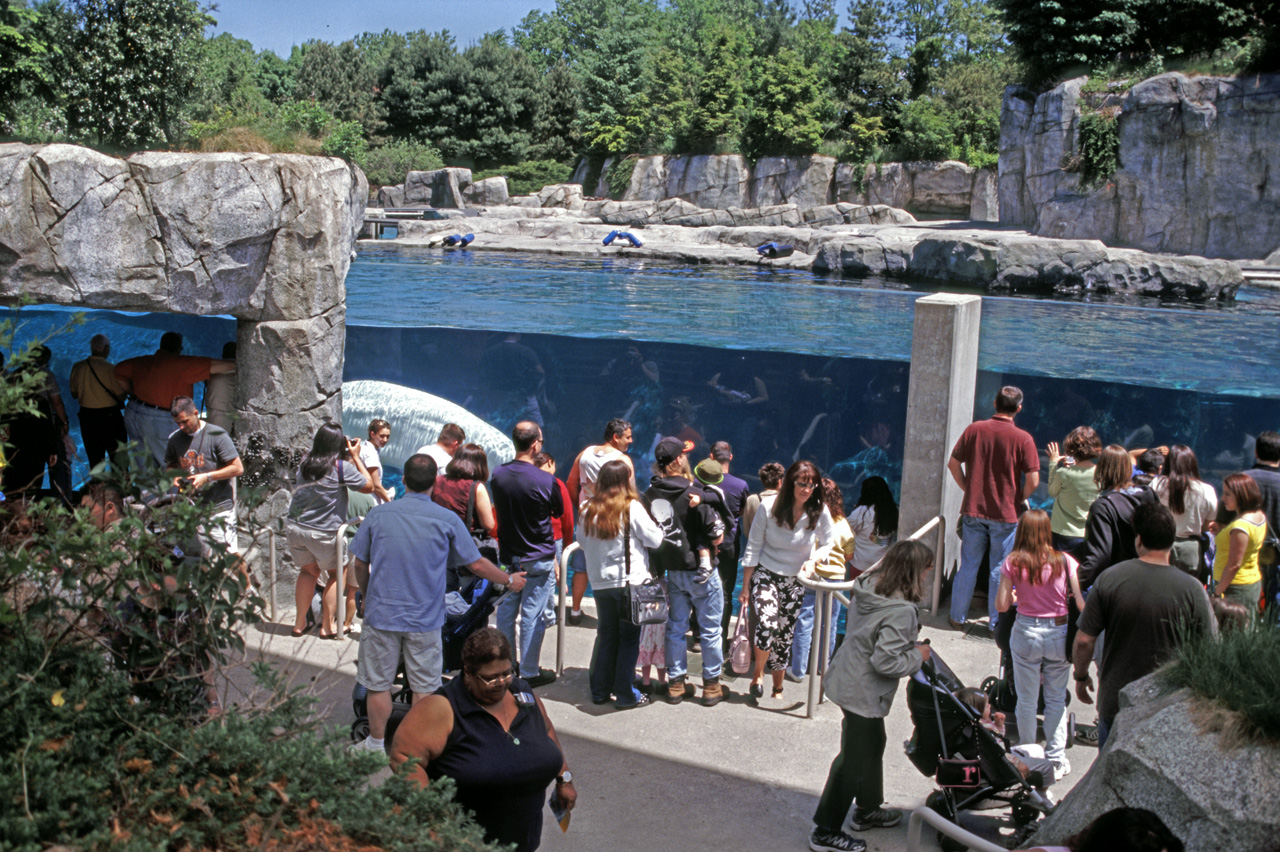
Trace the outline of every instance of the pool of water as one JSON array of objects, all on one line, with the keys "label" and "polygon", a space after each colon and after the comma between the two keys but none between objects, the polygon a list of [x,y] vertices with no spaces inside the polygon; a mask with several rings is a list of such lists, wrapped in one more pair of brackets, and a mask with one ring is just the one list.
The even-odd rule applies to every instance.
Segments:
[{"label": "pool of water", "polygon": [[[900,475],[914,301],[922,291],[874,289],[805,272],[751,267],[689,267],[625,259],[575,259],[500,252],[445,251],[379,245],[363,247],[348,276],[346,376],[423,390],[462,405],[503,430],[535,399],[550,451],[560,460],[562,476],[579,448],[596,441],[607,418],[625,415],[636,424],[635,459],[645,467],[656,434],[682,434],[700,444],[723,439],[735,444],[734,472],[750,478],[764,461],[810,457],[842,483],[851,502],[864,476],[883,475],[896,489]],[[1247,292],[1231,307],[1142,306],[994,297],[984,299],[976,416],[986,416],[995,388],[1010,381],[1024,387],[1028,400],[1019,421],[1043,445],[1082,423],[1092,423],[1108,442],[1191,444],[1212,479],[1247,463],[1257,431],[1280,426],[1280,348],[1275,307]],[[128,314],[96,311],[83,324],[53,339],[53,368],[63,385],[72,363],[87,354],[89,337],[100,331],[112,336],[114,361],[154,351],[162,330],[182,330],[190,354],[217,355],[236,330],[232,318]],[[23,309],[18,339],[42,337],[65,323],[69,310]],[[521,359],[496,358],[508,332],[520,332]]]}]

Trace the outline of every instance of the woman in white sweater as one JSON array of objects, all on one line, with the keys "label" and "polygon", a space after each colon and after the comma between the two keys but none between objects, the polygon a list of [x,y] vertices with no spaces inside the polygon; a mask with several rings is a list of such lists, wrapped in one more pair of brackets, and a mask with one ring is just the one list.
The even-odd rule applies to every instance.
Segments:
[{"label": "woman in white sweater", "polygon": [[796,620],[803,600],[804,588],[796,577],[812,575],[815,565],[826,560],[834,542],[833,520],[822,499],[820,470],[811,461],[797,461],[787,470],[777,496],[762,500],[759,512],[752,523],[743,559],[744,575],[740,604],[751,605],[751,626],[754,661],[750,691],[755,699],[763,696],[763,673],[767,662],[773,681],[772,696],[777,699],[782,694],[784,673],[789,660]]},{"label": "woman in white sweater", "polygon": [[625,709],[649,704],[649,698],[634,688],[633,681],[639,649],[640,629],[626,618],[624,590],[625,584],[637,585],[649,579],[648,548],[656,547],[664,540],[662,531],[649,515],[634,489],[630,465],[620,460],[611,460],[601,467],[593,495],[581,510],[578,542],[582,549],[597,611],[597,634],[589,670],[589,683],[593,704],[605,704],[613,696],[616,708]]}]

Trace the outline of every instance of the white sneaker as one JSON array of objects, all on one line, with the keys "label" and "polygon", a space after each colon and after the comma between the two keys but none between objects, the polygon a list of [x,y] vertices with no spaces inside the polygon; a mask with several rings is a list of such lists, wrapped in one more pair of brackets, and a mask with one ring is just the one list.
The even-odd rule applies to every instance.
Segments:
[{"label": "white sneaker", "polygon": [[1065,758],[1054,764],[1054,768],[1055,780],[1059,780],[1069,775],[1072,771],[1070,762]]},{"label": "white sneaker", "polygon": [[382,755],[385,759],[386,755],[385,746],[376,744],[371,737],[367,737],[357,742],[353,743],[348,746],[348,751],[356,753],[367,752]]}]

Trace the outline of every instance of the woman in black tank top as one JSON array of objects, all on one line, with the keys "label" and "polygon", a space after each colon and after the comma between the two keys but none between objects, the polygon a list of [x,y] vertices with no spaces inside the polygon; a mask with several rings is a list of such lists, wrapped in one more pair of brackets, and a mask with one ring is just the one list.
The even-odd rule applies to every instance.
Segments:
[{"label": "woman in black tank top", "polygon": [[489,842],[515,845],[516,852],[531,852],[539,847],[542,825],[542,810],[549,786],[554,782],[556,806],[570,811],[576,801],[576,792],[553,727],[542,704],[525,682],[514,676],[510,644],[497,629],[485,627],[470,635],[463,647],[463,674],[414,706],[399,727],[390,752],[393,768],[413,757],[419,761],[409,776],[424,786],[446,776],[456,781],[456,800],[473,814]]}]

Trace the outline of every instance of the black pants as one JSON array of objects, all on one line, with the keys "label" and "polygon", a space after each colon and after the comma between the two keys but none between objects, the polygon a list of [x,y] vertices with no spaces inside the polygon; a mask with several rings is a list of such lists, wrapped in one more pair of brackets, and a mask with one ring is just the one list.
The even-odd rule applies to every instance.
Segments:
[{"label": "black pants", "polygon": [[828,832],[842,831],[851,806],[856,801],[859,814],[877,809],[883,802],[883,756],[886,743],[884,718],[866,718],[844,710],[840,752],[832,763],[824,790],[813,819],[818,830]]},{"label": "black pants", "polygon": [[78,414],[82,438],[90,468],[98,465],[106,457],[115,453],[118,447],[128,442],[121,410],[112,408],[92,409],[81,408]]},{"label": "black pants", "polygon": [[731,542],[721,545],[718,551],[718,563],[717,568],[721,580],[724,597],[724,604],[722,620],[722,638],[727,640],[731,624],[733,612],[733,603],[736,599],[735,587],[737,583],[738,573],[738,554],[736,544]]}]

